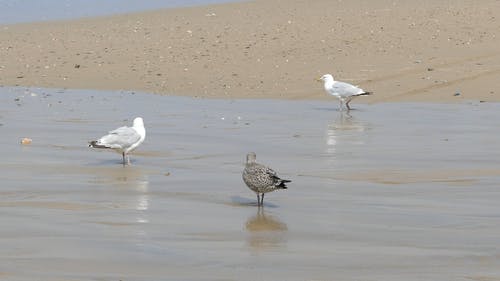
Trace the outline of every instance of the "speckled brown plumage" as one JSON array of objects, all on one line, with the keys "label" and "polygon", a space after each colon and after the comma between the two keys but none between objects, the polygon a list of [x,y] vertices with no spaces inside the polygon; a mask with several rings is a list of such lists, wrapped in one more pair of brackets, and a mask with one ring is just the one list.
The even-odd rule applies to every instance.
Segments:
[{"label": "speckled brown plumage", "polygon": [[286,183],[290,182],[292,181],[288,180],[282,179],[278,177],[276,172],[272,169],[263,165],[256,163],[256,154],[252,152],[247,154],[247,160],[245,168],[242,174],[243,180],[248,187],[257,194],[258,206],[262,206],[263,204],[264,194],[270,192],[280,189],[287,189]]}]

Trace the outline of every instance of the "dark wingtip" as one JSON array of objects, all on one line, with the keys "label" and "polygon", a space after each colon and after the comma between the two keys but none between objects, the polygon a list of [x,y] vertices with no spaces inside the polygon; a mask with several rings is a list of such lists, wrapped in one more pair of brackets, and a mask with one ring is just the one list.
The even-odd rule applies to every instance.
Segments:
[{"label": "dark wingtip", "polygon": [[108,148],[105,146],[97,144],[97,141],[92,141],[90,142],[89,143],[89,147],[96,148]]},{"label": "dark wingtip", "polygon": [[278,186],[279,188],[283,189],[287,189],[288,187],[287,188],[286,183],[292,182],[289,180],[282,180]]}]

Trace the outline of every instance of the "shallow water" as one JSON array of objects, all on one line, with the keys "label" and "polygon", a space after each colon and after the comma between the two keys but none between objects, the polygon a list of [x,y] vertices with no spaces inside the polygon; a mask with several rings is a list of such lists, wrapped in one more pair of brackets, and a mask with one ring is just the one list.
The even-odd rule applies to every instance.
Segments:
[{"label": "shallow water", "polygon": [[[213,100],[128,93],[12,88],[0,88],[0,149],[2,156],[0,167],[0,279],[11,280],[496,280],[500,278],[500,214],[498,129],[500,103],[438,104],[391,104],[359,105],[349,114],[337,112],[335,101]],[[146,142],[131,156],[132,166],[122,167],[120,154],[87,148],[87,142],[119,126],[129,125],[135,116],[144,117],[147,134]],[[255,151],[259,162],[272,166],[282,177],[292,179],[289,190],[266,194],[264,209],[257,208],[255,195],[244,186],[241,177],[245,153]],[[33,138],[32,145],[20,145],[22,137]]]},{"label": "shallow water", "polygon": [[235,2],[235,0],[150,0],[146,1],[140,0],[47,0],[39,1],[41,0],[0,0],[0,24],[9,24],[27,22],[72,19],[86,17],[100,16],[144,11],[165,8],[201,5],[205,5],[228,2]]}]

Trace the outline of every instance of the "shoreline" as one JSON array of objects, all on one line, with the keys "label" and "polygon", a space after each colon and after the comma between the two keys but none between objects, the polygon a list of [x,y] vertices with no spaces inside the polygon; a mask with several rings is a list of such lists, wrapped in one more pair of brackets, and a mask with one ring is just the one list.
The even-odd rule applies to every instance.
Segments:
[{"label": "shoreline", "polygon": [[[395,3],[383,0],[334,3],[324,0],[307,3],[300,1],[258,1],[234,2],[203,6],[175,8],[111,16],[102,16],[76,20],[0,25],[0,85],[9,86],[136,91],[169,95],[215,98],[332,99],[314,79],[325,73],[331,73],[338,80],[355,84],[376,94],[354,101],[372,103],[398,101],[458,102],[466,100],[500,101],[496,78],[500,73],[500,20],[493,15],[500,13],[500,3],[491,0],[478,7],[472,1],[451,6],[427,0],[417,3]],[[323,8],[331,5],[331,10]]]},{"label": "shoreline", "polygon": [[[168,1],[148,1],[139,3],[134,0],[128,0],[124,1],[116,0],[109,0],[104,3],[98,0],[80,1],[82,0],[72,0],[68,1],[63,5],[57,0],[44,1],[44,3],[37,3],[37,1],[30,0],[26,1],[3,5],[4,10],[0,10],[0,25],[29,24],[33,23],[54,22],[69,21],[83,19],[88,19],[145,12],[166,9],[188,7],[196,7],[226,3],[239,0],[204,0]],[[42,9],[45,13],[38,13]]]}]

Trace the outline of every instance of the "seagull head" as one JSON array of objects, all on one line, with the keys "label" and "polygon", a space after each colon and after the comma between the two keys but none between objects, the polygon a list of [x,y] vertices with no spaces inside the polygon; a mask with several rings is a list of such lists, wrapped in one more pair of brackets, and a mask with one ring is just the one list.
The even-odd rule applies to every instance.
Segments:
[{"label": "seagull head", "polygon": [[136,117],[133,121],[133,127],[144,127],[143,119],[140,117]]},{"label": "seagull head", "polygon": [[246,159],[247,157],[246,161],[247,159],[247,164],[255,163],[256,161],[256,156],[255,152],[250,152],[249,154],[248,152]]},{"label": "seagull head", "polygon": [[317,79],[317,81],[321,81],[325,82],[330,81],[334,81],[333,76],[330,74],[324,74],[324,75]]}]

